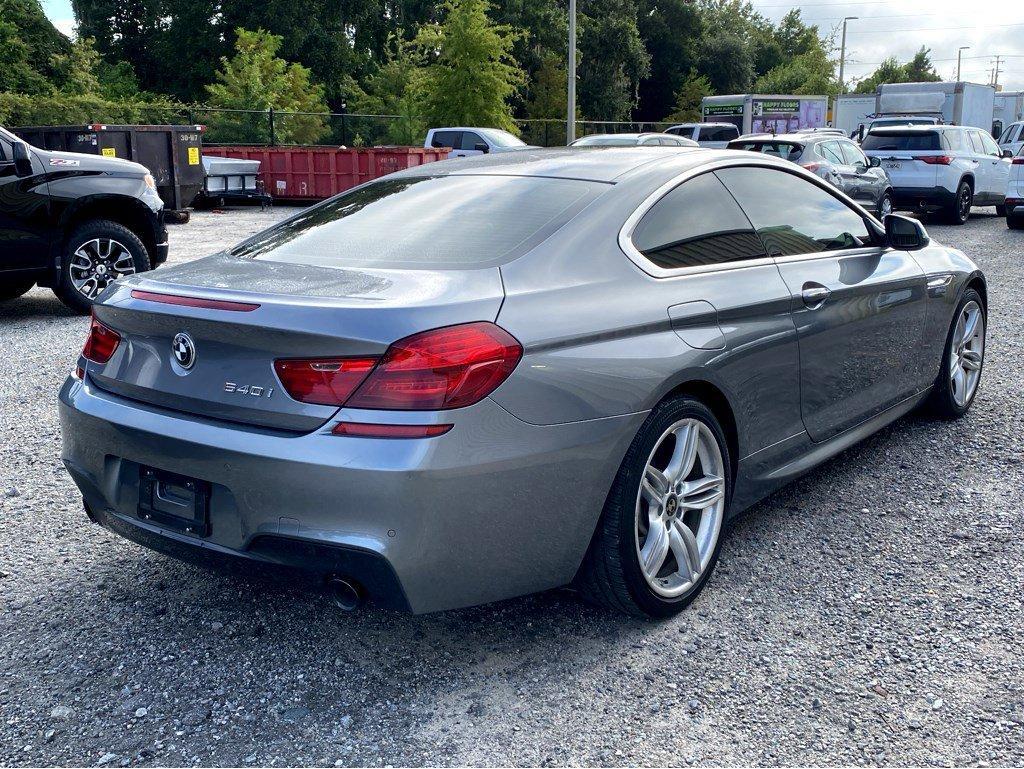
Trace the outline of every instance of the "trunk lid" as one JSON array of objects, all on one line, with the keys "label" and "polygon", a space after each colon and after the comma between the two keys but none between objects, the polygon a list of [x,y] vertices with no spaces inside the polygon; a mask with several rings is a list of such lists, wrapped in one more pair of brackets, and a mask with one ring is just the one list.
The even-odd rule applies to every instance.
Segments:
[{"label": "trunk lid", "polygon": [[[99,388],[133,400],[204,417],[281,430],[307,432],[318,428],[337,411],[337,407],[303,403],[290,398],[273,370],[276,358],[372,357],[381,356],[392,342],[419,331],[460,323],[495,319],[504,296],[498,268],[430,270],[337,268],[241,259],[222,253],[197,261],[118,281],[113,294],[95,307],[95,317],[121,335],[121,342],[107,364],[88,363],[88,375]],[[187,335],[195,358],[189,367],[182,366],[172,351],[177,335]],[[200,306],[169,303],[182,301]]]}]

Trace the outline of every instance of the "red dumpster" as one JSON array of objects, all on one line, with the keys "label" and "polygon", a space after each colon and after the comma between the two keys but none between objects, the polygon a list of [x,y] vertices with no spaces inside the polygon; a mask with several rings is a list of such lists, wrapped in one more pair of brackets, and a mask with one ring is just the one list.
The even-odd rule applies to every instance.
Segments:
[{"label": "red dumpster", "polygon": [[203,154],[207,156],[239,158],[260,161],[260,177],[266,191],[277,201],[304,201],[321,200],[386,174],[447,158],[449,149],[407,147],[341,148],[317,146],[286,146],[266,147],[244,146],[203,146]]}]

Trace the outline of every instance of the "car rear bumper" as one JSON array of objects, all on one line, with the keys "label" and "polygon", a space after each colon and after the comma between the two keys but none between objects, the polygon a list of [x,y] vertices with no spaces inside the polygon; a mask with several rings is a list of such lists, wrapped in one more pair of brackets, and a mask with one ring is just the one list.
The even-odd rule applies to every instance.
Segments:
[{"label": "car rear bumper", "polygon": [[[138,543],[181,557],[240,559],[295,567],[320,580],[333,573],[362,582],[371,600],[420,613],[474,605],[564,585],[571,581],[585,552],[619,464],[645,413],[551,426],[528,425],[489,400],[451,414],[456,427],[442,437],[412,441],[331,436],[333,421],[317,432],[300,435],[240,426],[153,408],[99,390],[87,380],[68,379],[59,394],[64,460],[94,520]],[[139,477],[143,466],[207,481],[210,485],[210,535],[202,539],[155,525],[139,516]],[[385,412],[363,412],[363,421],[386,421]],[[339,418],[356,419],[356,412],[340,412]]]},{"label": "car rear bumper", "polygon": [[941,187],[918,188],[914,187],[893,187],[894,207],[903,210],[916,210],[931,211],[949,208],[956,204],[956,194]]}]

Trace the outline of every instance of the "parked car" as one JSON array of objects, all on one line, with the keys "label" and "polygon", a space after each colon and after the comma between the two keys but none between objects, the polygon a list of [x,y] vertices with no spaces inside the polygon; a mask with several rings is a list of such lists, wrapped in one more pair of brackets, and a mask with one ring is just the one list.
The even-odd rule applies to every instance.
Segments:
[{"label": "parked car", "polygon": [[895,205],[921,211],[938,211],[952,224],[963,224],[968,220],[972,205],[995,205],[1000,216],[1004,214],[1004,200],[1008,182],[1010,163],[991,136],[983,130],[964,126],[938,125],[916,125],[872,130],[860,145],[868,157],[879,159],[892,182]]},{"label": "parked car", "polygon": [[883,128],[913,125],[935,125],[941,123],[937,117],[905,115],[890,116],[876,117],[867,122],[860,125],[850,136],[860,142],[872,130]]},{"label": "parked car", "polygon": [[473,605],[573,583],[590,601],[635,615],[661,617],[677,613],[698,595],[712,575],[728,520],[777,488],[923,404],[948,419],[966,414],[978,390],[985,345],[986,282],[979,268],[962,252],[932,243],[920,222],[890,214],[882,225],[852,200],[803,168],[768,155],[710,150],[618,148],[585,152],[562,148],[526,154],[433,163],[373,181],[298,213],[222,254],[118,281],[97,305],[86,345],[59,397],[64,463],[83,494],[88,516],[123,536],[167,553],[297,566],[331,585],[343,607],[352,609],[362,595],[418,613]]},{"label": "parked car", "polygon": [[843,136],[821,131],[815,131],[756,138],[735,140],[727,145],[731,149],[746,150],[779,157],[798,164],[839,189],[881,218],[893,212],[892,187],[888,176],[879,166],[879,160],[870,161],[856,144]]},{"label": "parked car", "polygon": [[823,134],[841,136],[845,137],[848,135],[842,129],[830,127],[813,127],[801,131],[801,133],[816,134]]},{"label": "parked car", "polygon": [[649,132],[645,133],[631,133],[597,134],[581,137],[572,142],[569,146],[578,147],[615,146],[619,147],[634,146],[657,146],[696,147],[700,146],[697,142],[681,137],[658,132]]},{"label": "parked car", "polygon": [[98,295],[117,278],[151,269],[167,258],[167,237],[162,215],[164,205],[146,168],[133,162],[100,156],[43,150],[29,145],[0,127],[0,301],[18,298],[36,285],[48,287],[73,311],[87,313]]},{"label": "parked car", "polygon": [[1011,152],[1012,156],[1016,156],[1024,145],[1024,122],[1014,122],[1004,129],[998,139],[998,144],[1000,149]]},{"label": "parked car", "polygon": [[665,133],[677,135],[695,141],[701,146],[709,148],[723,148],[732,140],[739,137],[739,130],[733,123],[712,123],[685,123],[666,128]]},{"label": "parked car", "polygon": [[534,148],[509,132],[500,129],[477,127],[453,127],[449,128],[433,128],[428,130],[424,144],[424,148],[435,148],[448,147],[452,149],[449,158],[467,157],[485,154],[506,152]]},{"label": "parked car", "polygon": [[1004,203],[1007,226],[1011,229],[1024,229],[1024,146],[1022,146],[1012,160],[1008,186]]}]

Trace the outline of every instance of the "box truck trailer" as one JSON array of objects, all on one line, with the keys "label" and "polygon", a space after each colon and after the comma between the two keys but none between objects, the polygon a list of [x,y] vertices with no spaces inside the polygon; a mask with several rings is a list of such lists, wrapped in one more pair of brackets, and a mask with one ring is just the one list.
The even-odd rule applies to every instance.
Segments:
[{"label": "box truck trailer", "polygon": [[876,89],[876,118],[888,118],[900,116],[929,117],[941,123],[977,127],[988,131],[992,130],[995,90],[992,86],[961,81],[957,82],[938,82],[883,84]]},{"label": "box truck trailer", "polygon": [[876,111],[876,94],[839,94],[833,102],[831,126],[843,130],[847,136],[853,137],[858,133],[861,126],[867,123]]},{"label": "box truck trailer", "polygon": [[737,126],[742,134],[755,133],[785,133],[810,128],[824,127],[826,123],[828,101],[826,96],[735,94],[736,95],[709,96],[702,99],[702,117],[705,122],[727,122]]}]

